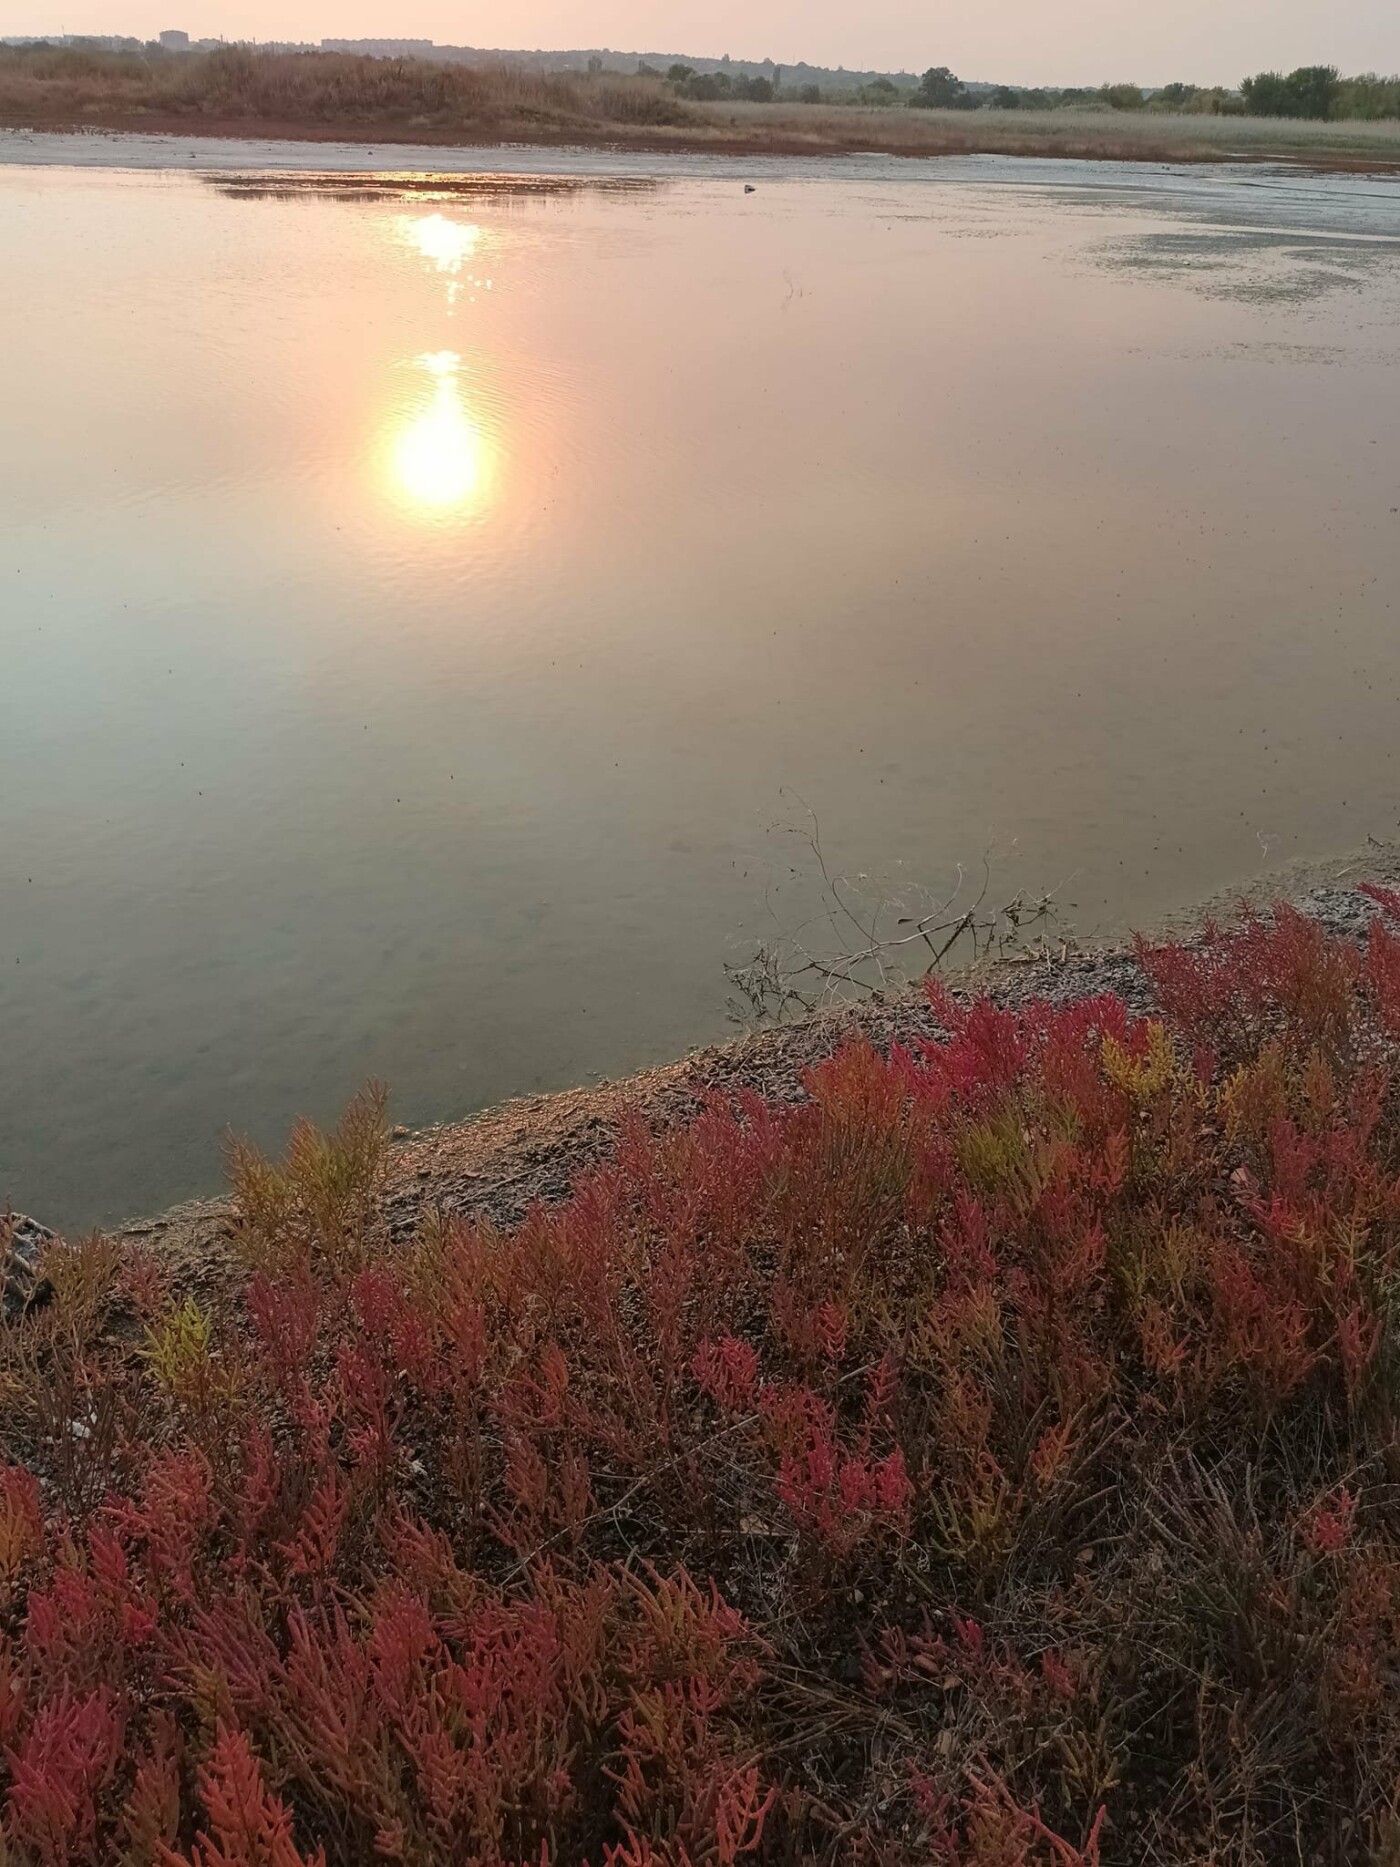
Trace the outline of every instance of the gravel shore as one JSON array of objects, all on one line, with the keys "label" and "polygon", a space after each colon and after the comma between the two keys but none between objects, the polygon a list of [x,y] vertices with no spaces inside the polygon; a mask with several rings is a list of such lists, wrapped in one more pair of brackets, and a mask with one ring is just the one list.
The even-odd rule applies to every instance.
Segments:
[{"label": "gravel shore", "polygon": [[[578,1176],[609,1157],[623,1112],[635,1108],[656,1128],[679,1123],[695,1113],[704,1094],[748,1088],[775,1102],[801,1099],[804,1072],[849,1036],[861,1035],[881,1049],[938,1035],[923,993],[912,991],[835,1007],[719,1045],[625,1079],[551,1095],[515,1099],[457,1123],[394,1133],[386,1198],[386,1217],[395,1233],[409,1233],[425,1213],[484,1218],[504,1227],[519,1221],[534,1203],[565,1199]],[[1249,887],[1198,905],[1150,931],[1154,938],[1195,938],[1208,919],[1228,920],[1244,902],[1261,909],[1276,900],[1289,900],[1336,933],[1361,939],[1376,909],[1358,887],[1367,879],[1400,885],[1400,846],[1376,844],[1333,861],[1273,871]],[[1152,994],[1129,942],[997,963],[948,979],[956,993],[1013,1005],[1035,997],[1057,1002],[1114,992],[1139,1014],[1152,1011]],[[227,1287],[240,1274],[230,1247],[234,1214],[228,1199],[188,1203],[119,1229],[118,1237],[155,1246],[169,1262],[177,1284],[191,1295]]]}]

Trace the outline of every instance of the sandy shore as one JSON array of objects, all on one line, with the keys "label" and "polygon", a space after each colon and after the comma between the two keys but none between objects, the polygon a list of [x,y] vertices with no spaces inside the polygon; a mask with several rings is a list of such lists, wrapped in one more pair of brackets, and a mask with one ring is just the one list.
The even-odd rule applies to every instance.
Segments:
[{"label": "sandy shore", "polygon": [[[751,1089],[775,1102],[801,1099],[804,1072],[850,1036],[862,1036],[882,1049],[938,1034],[923,994],[914,991],[832,1007],[781,1026],[748,1034],[625,1079],[550,1095],[515,1099],[460,1122],[394,1134],[386,1202],[391,1229],[407,1235],[430,1210],[448,1217],[480,1217],[504,1227],[520,1221],[533,1203],[563,1200],[580,1174],[608,1159],[623,1113],[635,1109],[656,1129],[678,1124],[696,1113],[705,1094]],[[1400,845],[1374,845],[1322,863],[1301,863],[1271,872],[1249,886],[1195,905],[1148,932],[1155,938],[1191,938],[1208,919],[1228,920],[1243,901],[1260,908],[1278,900],[1291,900],[1336,933],[1361,938],[1375,910],[1358,889],[1363,880],[1400,885]],[[1152,1010],[1151,992],[1129,943],[1071,949],[1053,956],[995,963],[947,980],[960,997],[983,994],[1006,1006],[1037,997],[1057,1002],[1114,992],[1139,1014]],[[237,1281],[241,1272],[230,1248],[234,1214],[227,1198],[189,1203],[119,1229],[117,1236],[159,1249],[182,1292],[211,1295]]]}]

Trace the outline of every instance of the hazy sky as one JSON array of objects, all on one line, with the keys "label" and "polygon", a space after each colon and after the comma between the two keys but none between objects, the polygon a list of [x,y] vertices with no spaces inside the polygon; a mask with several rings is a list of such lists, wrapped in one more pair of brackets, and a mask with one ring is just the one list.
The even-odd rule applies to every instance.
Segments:
[{"label": "hazy sky", "polygon": [[948,64],[965,77],[1048,84],[1123,79],[1158,84],[1175,78],[1234,83],[1247,71],[1315,62],[1338,63],[1345,71],[1400,69],[1400,4],[1395,0],[477,0],[471,5],[455,0],[0,0],[0,32],[133,32],[144,35],[178,24],[198,36],[316,39],[323,36],[408,35],[477,45],[563,47],[607,45],[622,50],[680,51],[896,69]]}]

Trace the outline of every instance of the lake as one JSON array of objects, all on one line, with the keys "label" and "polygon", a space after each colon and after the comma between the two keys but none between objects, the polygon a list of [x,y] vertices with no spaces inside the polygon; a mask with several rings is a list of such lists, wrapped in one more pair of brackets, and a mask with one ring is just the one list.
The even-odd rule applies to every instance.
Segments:
[{"label": "lake", "polygon": [[0,157],[0,1196],[54,1224],[85,1227],[217,1188],[226,1125],[275,1143],[298,1111],[328,1119],[365,1078],[388,1080],[398,1121],[449,1119],[506,1096],[623,1072],[731,1031],[725,966],[817,912],[813,820],[828,864],[871,898],[976,888],[990,853],[993,895],[1059,889],[1065,918],[1087,934],[1138,924],[1276,864],[1397,834],[1400,697],[1400,187],[1371,178],[978,160],[737,162],[508,151],[424,152],[6,137]]}]

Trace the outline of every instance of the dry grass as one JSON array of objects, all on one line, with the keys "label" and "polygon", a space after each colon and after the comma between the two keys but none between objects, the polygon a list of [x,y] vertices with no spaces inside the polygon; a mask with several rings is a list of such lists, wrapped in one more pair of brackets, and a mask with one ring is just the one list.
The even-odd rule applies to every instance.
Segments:
[{"label": "dry grass", "polygon": [[0,48],[0,124],[34,128],[103,127],[312,137],[371,132],[379,139],[474,144],[503,140],[550,143],[619,143],[665,149],[796,155],[863,151],[915,156],[985,153],[1102,160],[1201,162],[1278,158],[1325,166],[1383,169],[1400,165],[1400,122],[1329,123],[1083,110],[960,113],[790,104],[688,104],[661,82],[643,78],[568,75],[334,54],[263,54],[237,47],[173,58],[44,48]]},{"label": "dry grass", "polygon": [[1083,110],[968,112],[740,104],[705,108],[706,133],[752,141],[808,142],[815,148],[875,149],[906,155],[991,153],[1022,156],[1182,162],[1281,157],[1300,159],[1350,158],[1385,165],[1400,162],[1400,122],[1324,122]]},{"label": "dry grass", "polygon": [[331,53],[279,54],[232,47],[173,59],[43,48],[0,49],[0,122],[22,125],[101,123],[140,127],[145,119],[179,119],[196,131],[204,120],[255,126],[304,126],[315,134],[331,127],[455,135],[466,141],[525,136],[686,124],[694,113],[659,82],[641,79],[593,78]]}]

